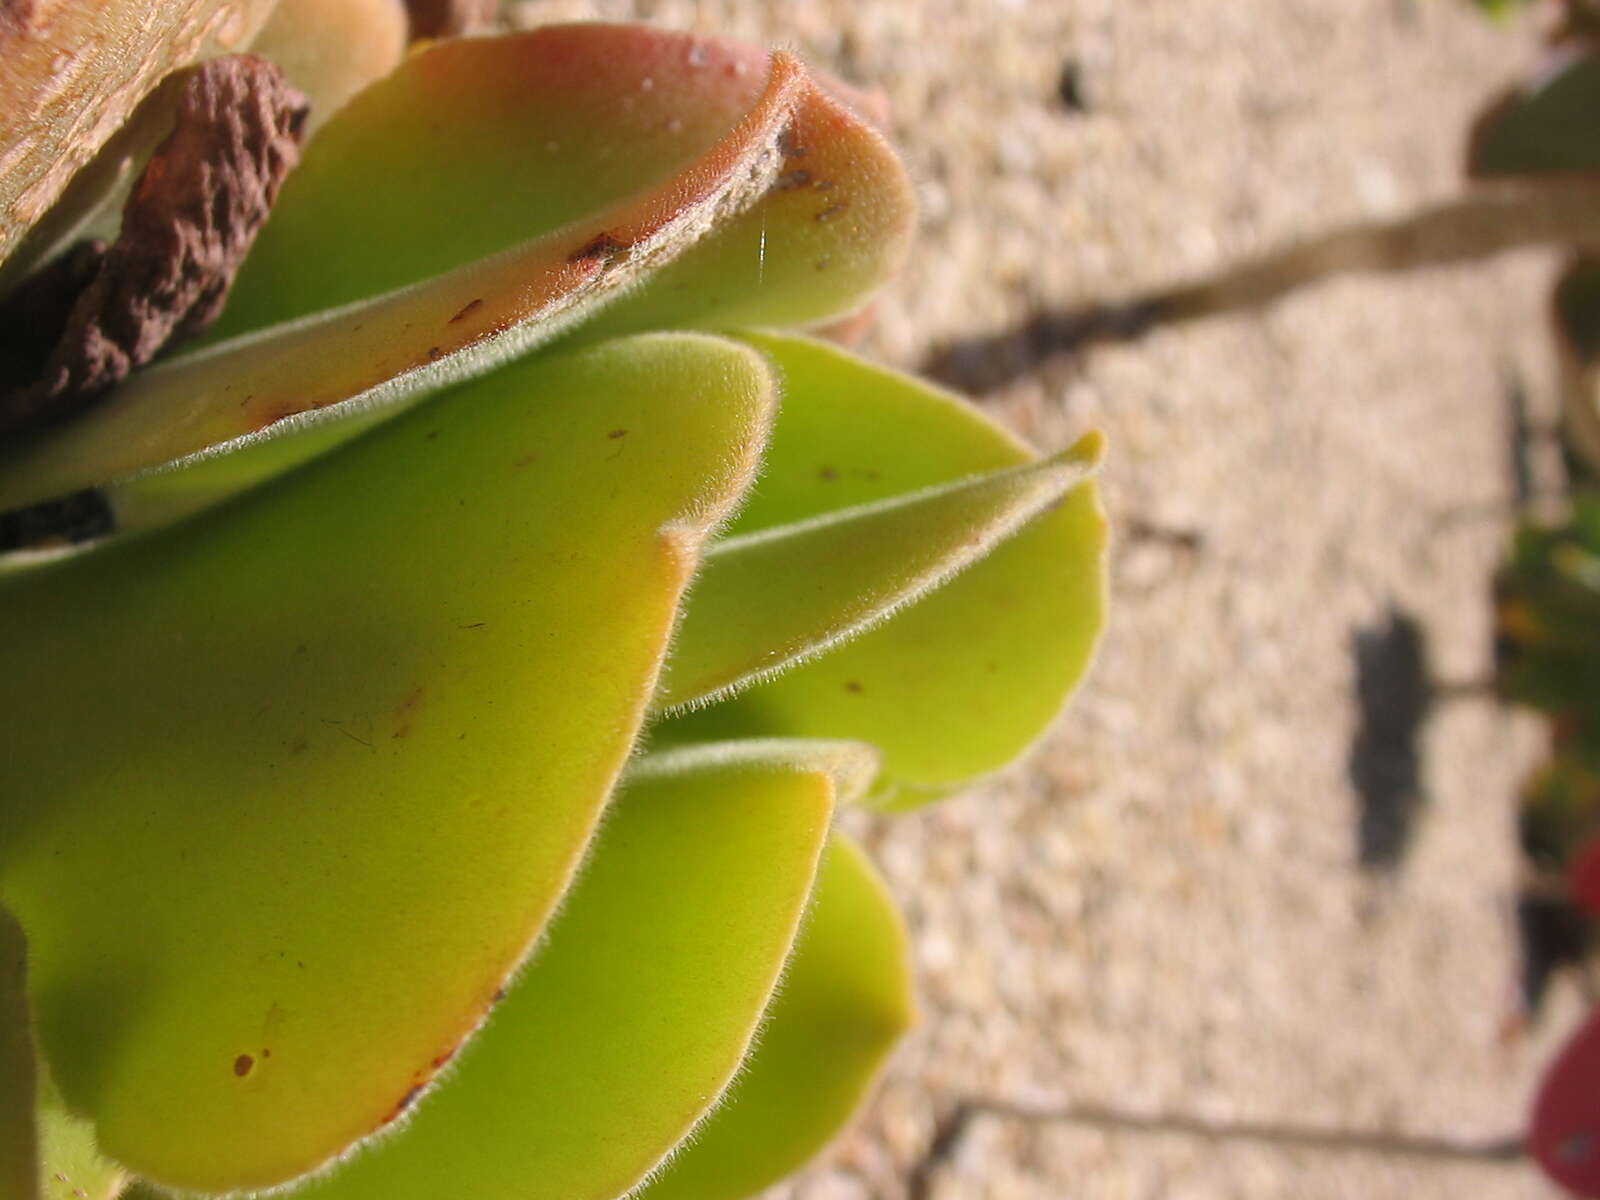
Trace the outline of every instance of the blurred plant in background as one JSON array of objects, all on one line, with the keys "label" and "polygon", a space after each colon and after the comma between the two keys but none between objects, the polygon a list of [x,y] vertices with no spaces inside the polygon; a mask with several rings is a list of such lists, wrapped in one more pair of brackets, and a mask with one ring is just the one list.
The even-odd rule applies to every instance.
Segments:
[{"label": "blurred plant in background", "polygon": [[[1550,291],[1549,326],[1559,369],[1560,428],[1551,432],[1566,466],[1557,495],[1519,498],[1509,560],[1493,582],[1498,696],[1543,714],[1549,729],[1549,752],[1517,799],[1521,848],[1528,878],[1517,903],[1524,946],[1522,1016],[1536,1017],[1553,966],[1593,964],[1600,869],[1600,421],[1600,5],[1593,0],[1472,0],[1496,19],[1519,16],[1536,25],[1540,46],[1533,66],[1484,104],[1466,132],[1462,183],[1454,192],[1411,210],[1317,233],[1193,280],[1073,307],[1036,312],[1015,328],[961,342],[959,357],[935,358],[933,368],[975,386],[994,387],[1054,356],[1078,354],[1101,342],[1136,340],[1158,327],[1259,308],[1302,288],[1349,273],[1406,271],[1468,261],[1527,247],[1551,248],[1565,258]],[[1456,689],[1428,679],[1420,629],[1395,612],[1383,626],[1357,637],[1358,701],[1363,715],[1352,776],[1363,803],[1362,864],[1389,868],[1401,857],[1417,785],[1415,737],[1432,701]],[[1600,1196],[1600,1015],[1552,1071],[1548,1097],[1538,1105],[1530,1146],[1553,1177],[1581,1194]],[[1367,803],[1381,793],[1387,807]]]}]

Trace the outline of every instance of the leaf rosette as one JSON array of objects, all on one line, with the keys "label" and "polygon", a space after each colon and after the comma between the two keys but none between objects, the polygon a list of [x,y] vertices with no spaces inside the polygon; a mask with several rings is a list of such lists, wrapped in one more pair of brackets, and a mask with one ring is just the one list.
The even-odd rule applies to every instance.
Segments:
[{"label": "leaf rosette", "polygon": [[[910,970],[901,922],[866,858],[831,822],[838,805],[912,808],[1005,767],[1042,734],[1086,669],[1103,619],[1105,530],[1094,488],[1099,436],[1042,458],[962,401],[798,332],[856,312],[899,265],[913,226],[912,189],[858,94],[778,55],[701,37],[616,25],[561,26],[354,57],[361,19],[288,23],[286,0],[253,43],[324,107],[214,326],[62,420],[11,438],[0,452],[0,507],[13,530],[87,496],[107,527],[92,544],[11,554],[0,577],[12,719],[0,726],[6,797],[0,828],[0,1075],[17,1103],[0,1120],[0,1165],[16,1196],[137,1196],[272,1188],[327,1200],[472,1196],[749,1196],[801,1164],[845,1122],[912,1018]],[[41,229],[93,229],[122,193],[83,187]]]}]

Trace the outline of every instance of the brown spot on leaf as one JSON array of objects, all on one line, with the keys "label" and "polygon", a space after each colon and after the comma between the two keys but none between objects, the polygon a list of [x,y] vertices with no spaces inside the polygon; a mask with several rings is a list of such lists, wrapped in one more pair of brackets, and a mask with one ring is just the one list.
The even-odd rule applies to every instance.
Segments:
[{"label": "brown spot on leaf", "polygon": [[232,1068],[234,1076],[242,1078],[250,1074],[254,1066],[254,1058],[248,1054],[239,1054],[233,1062]]},{"label": "brown spot on leaf", "polygon": [[415,1083],[404,1093],[384,1117],[381,1123],[385,1125],[390,1124],[404,1114],[418,1098],[426,1087],[426,1080]]},{"label": "brown spot on leaf", "polygon": [[774,184],[775,189],[781,191],[794,190],[805,187],[812,183],[812,175],[810,171],[803,168],[798,168],[779,175]]},{"label": "brown spot on leaf", "polygon": [[837,472],[830,466],[824,466],[819,469],[818,474],[819,478],[825,482],[831,482],[837,478]]},{"label": "brown spot on leaf", "polygon": [[443,349],[439,346],[430,346],[427,352],[426,358],[429,363],[434,362],[443,357],[444,353]]},{"label": "brown spot on leaf", "polygon": [[[0,433],[26,429],[69,414],[112,387],[174,342],[203,330],[220,313],[236,272],[269,212],[284,178],[297,161],[310,105],[273,64],[250,55],[215,58],[190,70],[181,89],[174,130],[156,150],[126,202],[119,239],[103,253],[52,336],[41,343],[51,348],[36,372],[9,375],[0,388]],[[63,269],[69,274],[86,271],[92,248]]]},{"label": "brown spot on leaf", "polygon": [[627,245],[608,233],[601,233],[592,239],[569,256],[569,262],[580,262],[594,260],[609,260],[627,249]]},{"label": "brown spot on leaf", "polygon": [[610,430],[607,435],[608,439],[612,440],[616,440],[626,436],[629,431],[624,428]]},{"label": "brown spot on leaf", "polygon": [[483,305],[483,298],[475,298],[466,304],[449,319],[449,323],[458,323]]},{"label": "brown spot on leaf", "polygon": [[805,157],[808,153],[808,148],[800,142],[795,128],[792,123],[781,131],[777,139],[777,147],[785,159],[796,159]]},{"label": "brown spot on leaf", "polygon": [[838,202],[827,207],[816,213],[813,219],[820,223],[825,223],[833,220],[846,211],[849,206],[847,202]]},{"label": "brown spot on leaf", "polygon": [[847,680],[844,685],[845,690],[853,694],[859,694],[864,690],[862,685],[859,681],[853,680]]}]

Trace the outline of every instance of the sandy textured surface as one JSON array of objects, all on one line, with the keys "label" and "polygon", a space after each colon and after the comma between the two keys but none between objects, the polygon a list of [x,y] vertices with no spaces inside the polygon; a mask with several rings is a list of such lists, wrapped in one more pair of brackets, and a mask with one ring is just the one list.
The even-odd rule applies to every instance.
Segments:
[{"label": "sandy textured surface", "polygon": [[[1421,622],[1433,675],[1446,681],[1482,677],[1490,663],[1486,580],[1502,548],[1508,481],[1504,395],[1509,374],[1525,377],[1537,402],[1548,369],[1538,314],[1551,263],[1536,254],[1401,279],[1337,282],[1250,316],[1208,321],[1071,361],[1038,364],[987,397],[991,409],[1045,446],[1097,425],[1113,438],[1106,497],[1118,530],[1114,625],[1087,689],[1029,765],[984,791],[907,820],[861,824],[912,921],[926,1014],[855,1133],[781,1196],[807,1200],[904,1197],[940,1121],[963,1099],[1048,1107],[1098,1105],[1132,1113],[1482,1142],[1517,1132],[1539,1067],[1577,1011],[1569,996],[1532,1037],[1505,1036],[1515,962],[1511,794],[1538,736],[1481,698],[1439,704],[1424,731],[1426,804],[1408,856],[1386,877],[1359,869],[1348,755],[1356,724],[1352,638],[1396,606]],[[909,274],[887,297],[872,350],[910,367],[942,345],[1005,328],[1042,307],[1169,281],[1334,222],[1401,209],[1452,189],[1466,117],[1524,59],[1527,38],[1488,27],[1456,0],[1136,0],[752,0],[717,3],[550,0],[524,7],[534,18],[631,17],[785,43],[854,80],[885,87],[924,203],[924,236]],[[1526,1165],[1407,1158],[979,1115],[919,1185],[923,1197],[1533,1197],[1547,1194]],[[1062,105],[1057,82],[1067,60],[1077,63],[1087,112]]]}]

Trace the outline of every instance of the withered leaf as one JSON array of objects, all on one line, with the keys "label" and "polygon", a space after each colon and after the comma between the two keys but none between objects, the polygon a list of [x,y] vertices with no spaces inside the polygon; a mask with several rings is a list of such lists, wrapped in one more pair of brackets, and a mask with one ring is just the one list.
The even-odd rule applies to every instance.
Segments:
[{"label": "withered leaf", "polygon": [[[68,414],[116,384],[177,339],[199,332],[220,313],[233,279],[276,198],[281,183],[297,161],[309,106],[273,64],[250,55],[217,58],[191,69],[182,90],[175,130],[158,148],[125,205],[121,233],[86,280],[90,250],[76,250],[65,265],[43,273],[8,299],[0,319],[15,328],[30,320],[36,330],[51,310],[64,316],[57,336],[34,344],[52,350],[13,355],[4,367],[10,377],[0,394],[0,434],[31,428]],[[65,281],[86,281],[68,311],[60,299]]]}]

